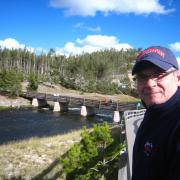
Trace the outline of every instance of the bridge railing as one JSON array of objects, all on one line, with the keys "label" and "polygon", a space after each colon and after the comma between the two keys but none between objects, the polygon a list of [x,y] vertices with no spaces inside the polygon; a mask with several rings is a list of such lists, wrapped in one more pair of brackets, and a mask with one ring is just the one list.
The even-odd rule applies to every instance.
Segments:
[{"label": "bridge railing", "polygon": [[119,175],[118,180],[131,180],[132,170],[132,155],[134,142],[137,131],[143,119],[145,111],[147,111],[144,109],[140,109],[142,110],[129,110],[124,112],[125,129],[126,133],[127,151],[127,160],[128,158],[127,165],[125,167],[119,170]]},{"label": "bridge railing", "polygon": [[83,105],[97,108],[102,109],[104,109],[118,111],[125,112],[123,111],[129,110],[136,109],[136,103],[122,103],[107,101],[91,99],[80,97],[67,96],[63,96],[58,94],[56,94],[38,93],[34,92],[26,92],[25,94],[24,92],[22,96],[25,98],[31,99],[36,98],[42,100],[58,102],[63,103],[74,104],[79,105]]}]

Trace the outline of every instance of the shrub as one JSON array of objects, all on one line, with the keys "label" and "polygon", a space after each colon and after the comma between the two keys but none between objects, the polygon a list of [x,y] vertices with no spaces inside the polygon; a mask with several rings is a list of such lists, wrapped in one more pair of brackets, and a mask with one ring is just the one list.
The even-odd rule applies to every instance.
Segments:
[{"label": "shrub", "polygon": [[[110,132],[109,124],[105,123],[102,125],[94,125],[93,130],[92,132],[89,132],[85,127],[81,135],[82,141],[78,144],[74,144],[70,150],[62,157],[61,161],[63,165],[63,167],[66,173],[66,179],[75,179],[98,179],[102,177],[113,177],[115,173],[117,177],[117,170],[119,166],[119,157],[120,151],[123,147],[123,144],[113,138]],[[114,171],[115,169],[116,173]]]},{"label": "shrub", "polygon": [[22,90],[22,84],[21,86],[22,79],[22,75],[14,70],[9,71],[3,70],[0,74],[0,90],[9,92],[10,97],[14,97],[19,96]]},{"label": "shrub", "polygon": [[28,79],[29,83],[27,89],[27,90],[32,91],[36,91],[38,88],[38,76],[35,74],[30,74],[29,78]]}]

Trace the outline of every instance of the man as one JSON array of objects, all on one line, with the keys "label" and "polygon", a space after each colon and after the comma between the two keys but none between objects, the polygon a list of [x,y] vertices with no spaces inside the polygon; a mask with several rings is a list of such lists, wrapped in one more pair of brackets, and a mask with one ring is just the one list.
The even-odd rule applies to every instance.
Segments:
[{"label": "man", "polygon": [[133,150],[132,180],[180,180],[180,88],[178,88],[180,84],[180,73],[178,63],[172,52],[167,48],[159,46],[152,46],[141,52],[137,58],[134,66],[132,72],[135,77],[137,85],[137,90],[142,101],[142,102],[147,109],[143,120],[139,128],[137,133]]}]

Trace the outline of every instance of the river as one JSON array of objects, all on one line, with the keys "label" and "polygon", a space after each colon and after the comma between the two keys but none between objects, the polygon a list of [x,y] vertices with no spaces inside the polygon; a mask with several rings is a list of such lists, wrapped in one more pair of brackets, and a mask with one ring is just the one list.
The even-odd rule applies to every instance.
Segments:
[{"label": "river", "polygon": [[58,112],[52,112],[51,110],[37,109],[22,109],[4,110],[0,111],[0,144],[8,143],[9,142],[14,141],[36,137],[42,137],[51,136],[55,135],[62,134],[75,130],[80,129],[84,126],[88,127],[92,127],[94,123],[101,123],[105,121],[112,124],[112,112],[97,112],[100,113],[92,117],[84,117],[80,116],[80,109],[71,109],[67,112],[62,113]]}]

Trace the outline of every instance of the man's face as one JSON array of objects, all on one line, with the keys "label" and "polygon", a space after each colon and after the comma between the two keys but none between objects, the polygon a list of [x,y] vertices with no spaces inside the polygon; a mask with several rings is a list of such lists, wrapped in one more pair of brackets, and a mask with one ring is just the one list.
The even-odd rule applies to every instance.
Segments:
[{"label": "man's face", "polygon": [[175,93],[178,87],[179,83],[180,76],[178,71],[174,72],[170,71],[169,73],[163,72],[161,69],[154,65],[150,65],[143,70],[137,73],[137,89],[140,97],[143,101],[148,107],[153,105],[156,104],[160,104],[164,103],[172,97]]}]

